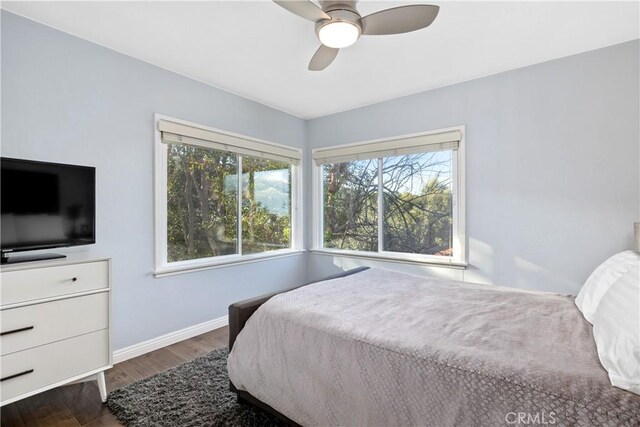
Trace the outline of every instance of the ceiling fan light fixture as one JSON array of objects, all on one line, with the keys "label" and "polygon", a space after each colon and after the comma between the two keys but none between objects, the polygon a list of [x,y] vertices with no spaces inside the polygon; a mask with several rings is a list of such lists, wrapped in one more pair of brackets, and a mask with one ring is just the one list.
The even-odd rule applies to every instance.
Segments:
[{"label": "ceiling fan light fixture", "polygon": [[358,11],[356,7],[357,0],[320,0],[322,8],[310,0],[272,0],[277,4],[292,13],[315,23],[315,31],[317,36],[322,44],[310,60],[308,68],[311,72],[323,70],[334,61],[340,49],[354,44],[361,35],[386,35],[407,33],[427,27],[433,22],[438,14],[439,6],[424,4],[417,4],[395,7],[372,13],[363,17]]},{"label": "ceiling fan light fixture", "polygon": [[348,47],[356,42],[360,35],[360,28],[350,22],[342,21],[333,21],[335,22],[330,22],[321,27],[318,32],[318,36],[322,44],[328,47],[340,49],[339,48]]}]

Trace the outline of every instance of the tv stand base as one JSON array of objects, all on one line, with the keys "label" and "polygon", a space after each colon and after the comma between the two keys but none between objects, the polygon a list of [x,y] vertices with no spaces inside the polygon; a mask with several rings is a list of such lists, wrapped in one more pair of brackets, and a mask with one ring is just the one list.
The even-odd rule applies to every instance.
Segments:
[{"label": "tv stand base", "polygon": [[15,264],[17,263],[28,262],[46,260],[66,258],[66,255],[53,253],[44,253],[35,255],[31,255],[15,256],[9,257],[7,253],[2,253],[0,264]]}]

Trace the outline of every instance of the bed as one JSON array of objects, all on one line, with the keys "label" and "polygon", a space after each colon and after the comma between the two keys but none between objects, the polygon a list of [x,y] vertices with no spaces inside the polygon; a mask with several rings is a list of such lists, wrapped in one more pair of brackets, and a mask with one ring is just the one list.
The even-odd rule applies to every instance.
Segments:
[{"label": "bed", "polygon": [[232,388],[241,399],[273,413],[289,424],[314,425],[503,425],[528,424],[640,426],[640,396],[612,386],[598,359],[590,325],[576,308],[572,296],[426,278],[380,269],[360,269],[289,291],[235,304],[230,307],[230,350],[228,369]]}]

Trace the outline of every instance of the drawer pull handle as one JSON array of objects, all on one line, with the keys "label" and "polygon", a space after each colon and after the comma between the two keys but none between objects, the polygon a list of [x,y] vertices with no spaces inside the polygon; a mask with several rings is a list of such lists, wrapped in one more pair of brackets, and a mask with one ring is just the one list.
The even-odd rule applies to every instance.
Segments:
[{"label": "drawer pull handle", "polygon": [[25,371],[11,375],[6,377],[0,378],[0,382],[18,377],[29,374],[34,372],[33,368]]},{"label": "drawer pull handle", "polygon": [[27,326],[29,327],[25,327],[12,330],[0,333],[0,336],[3,336],[11,334],[20,332],[34,329],[34,326]]},{"label": "drawer pull handle", "polygon": [[75,282],[79,279],[77,277],[73,277],[71,280],[74,282]]}]

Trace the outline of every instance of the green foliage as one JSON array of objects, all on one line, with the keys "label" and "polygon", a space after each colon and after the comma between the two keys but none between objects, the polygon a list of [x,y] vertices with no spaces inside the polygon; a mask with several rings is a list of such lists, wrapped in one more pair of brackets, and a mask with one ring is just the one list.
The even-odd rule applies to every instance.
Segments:
[{"label": "green foliage", "polygon": [[384,227],[384,250],[395,252],[434,254],[451,249],[452,203],[452,194],[448,185],[432,177],[423,188],[421,193],[417,195],[409,193],[392,194],[386,193],[384,198],[385,206],[390,206],[385,210]]},{"label": "green foliage", "polygon": [[237,155],[214,151],[196,147],[170,143],[168,156],[167,197],[167,216],[168,262],[230,254],[236,252],[237,227],[236,223],[237,203],[236,189],[228,185],[229,178],[237,175]]},{"label": "green foliage", "polygon": [[[238,253],[238,155],[179,144],[170,144],[168,149],[167,204],[167,215],[168,261],[172,262]],[[291,231],[290,197],[290,174],[287,183],[280,183],[277,188],[264,178],[264,172],[286,169],[290,173],[290,165],[262,159],[243,157],[243,190],[242,211],[243,253],[252,253],[289,247]],[[273,203],[283,199],[288,202],[276,210],[262,204],[261,200]]]}]

